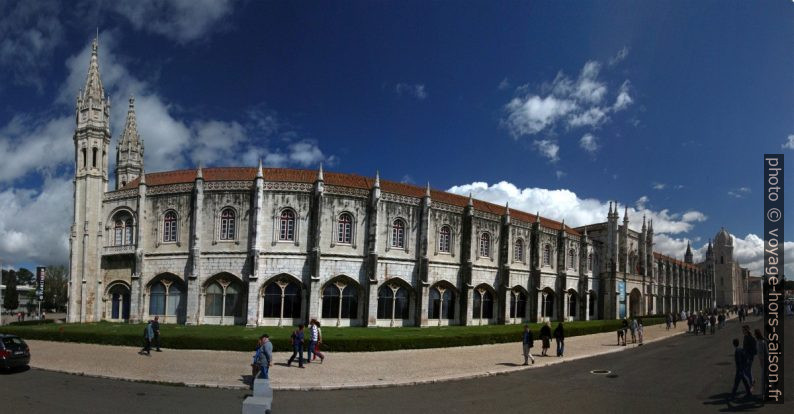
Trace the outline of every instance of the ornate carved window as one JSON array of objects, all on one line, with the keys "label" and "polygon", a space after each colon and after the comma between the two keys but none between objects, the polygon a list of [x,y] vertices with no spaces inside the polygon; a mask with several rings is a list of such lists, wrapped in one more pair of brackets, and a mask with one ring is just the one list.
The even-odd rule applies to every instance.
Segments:
[{"label": "ornate carved window", "polygon": [[429,294],[429,298],[428,319],[454,319],[455,311],[455,302],[454,293],[452,289],[443,285],[438,285],[430,289]]},{"label": "ornate carved window", "polygon": [[268,318],[277,318],[281,319],[288,318],[301,318],[301,289],[297,282],[291,281],[285,278],[283,278],[266,285],[264,292],[264,307],[262,316]]},{"label": "ornate carved window", "polygon": [[114,226],[113,245],[117,246],[128,245],[132,245],[134,242],[134,229],[133,220],[129,213],[125,212],[120,212],[115,215],[113,220]]},{"label": "ornate carved window", "polygon": [[480,235],[480,257],[490,257],[491,243],[491,237],[489,233],[485,232]]},{"label": "ornate carved window", "polygon": [[286,209],[282,211],[280,218],[280,222],[279,241],[294,241],[295,237],[295,213],[290,209]]},{"label": "ornate carved window", "polygon": [[516,261],[523,262],[524,258],[524,243],[523,239],[519,238],[520,239],[517,239],[514,245],[514,260]]},{"label": "ornate carved window", "polygon": [[405,222],[401,219],[397,219],[393,221],[392,230],[391,247],[401,249],[405,248]]},{"label": "ornate carved window", "polygon": [[402,286],[391,284],[384,284],[378,291],[377,319],[393,320],[391,321],[402,319],[404,320],[409,318],[409,299],[408,290]]},{"label": "ornate carved window", "polygon": [[235,240],[236,222],[236,216],[235,211],[231,208],[226,208],[221,212],[220,229],[220,240]]},{"label": "ornate carved window", "polygon": [[568,253],[568,268],[573,269],[577,268],[576,267],[576,253],[574,249],[570,249]]},{"label": "ornate carved window", "polygon": [[338,222],[337,233],[337,243],[342,244],[352,244],[352,239],[353,221],[351,215],[347,213],[344,213],[339,216]]},{"label": "ornate carved window", "polygon": [[165,213],[163,220],[163,242],[177,242],[177,216],[175,211],[169,211]]},{"label": "ornate carved window", "polygon": [[593,267],[593,255],[591,252],[588,256],[588,260],[587,269],[588,271],[592,271]]},{"label": "ornate carved window", "polygon": [[451,228],[448,226],[442,226],[439,232],[439,251],[443,253],[450,253],[451,249]]},{"label": "ornate carved window", "polygon": [[544,266],[550,266],[551,264],[551,247],[548,243],[543,246],[543,251],[542,262]]}]

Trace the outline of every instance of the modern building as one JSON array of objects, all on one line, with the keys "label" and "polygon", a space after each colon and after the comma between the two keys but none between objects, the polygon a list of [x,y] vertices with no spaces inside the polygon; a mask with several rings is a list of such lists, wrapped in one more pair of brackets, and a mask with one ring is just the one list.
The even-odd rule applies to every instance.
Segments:
[{"label": "modern building", "polygon": [[137,131],[134,102],[130,99],[126,123],[116,151],[115,185],[109,190],[109,103],[101,82],[95,40],[86,83],[77,100],[75,144],[74,218],[71,234],[69,321],[144,320],[158,314],[165,323],[207,324],[290,325],[315,318],[331,326],[423,326],[521,323],[525,321],[606,319],[712,307],[715,299],[713,267],[682,261],[653,252],[653,224],[644,220],[641,233],[630,229],[627,209],[620,224],[617,202],[604,223],[574,228],[545,217],[441,191],[350,174],[263,167],[204,168],[152,173],[144,173],[143,142]]}]

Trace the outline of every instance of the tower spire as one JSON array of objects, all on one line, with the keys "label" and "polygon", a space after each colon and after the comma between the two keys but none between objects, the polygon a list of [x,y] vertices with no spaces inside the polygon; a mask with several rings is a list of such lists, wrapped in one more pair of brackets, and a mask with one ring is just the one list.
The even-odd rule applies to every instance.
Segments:
[{"label": "tower spire", "polygon": [[320,163],[318,172],[317,177],[317,181],[324,181],[323,172],[323,165],[324,164]]},{"label": "tower spire", "polygon": [[144,152],[143,143],[138,132],[134,100],[134,96],[130,96],[128,111],[123,132],[117,146],[116,185],[116,189],[120,189],[130,182],[141,175],[143,171],[143,156]]},{"label": "tower spire", "polygon": [[261,158],[260,158],[258,163],[258,167],[257,171],[256,178],[263,178],[263,167]]}]

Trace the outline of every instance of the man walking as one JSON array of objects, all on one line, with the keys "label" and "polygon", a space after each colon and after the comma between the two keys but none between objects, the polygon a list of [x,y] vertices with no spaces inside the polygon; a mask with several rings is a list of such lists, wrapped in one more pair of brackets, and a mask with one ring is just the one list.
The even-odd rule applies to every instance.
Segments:
[{"label": "man walking", "polygon": [[160,348],[160,331],[159,316],[155,316],[153,321],[152,324],[153,334],[154,332],[153,342],[156,347],[156,352],[163,352]]},{"label": "man walking", "polygon": [[258,352],[257,364],[260,366],[261,372],[261,378],[269,380],[269,367],[272,366],[272,344],[269,340],[269,334],[263,334],[261,338],[262,344]]},{"label": "man walking", "polygon": [[153,338],[154,334],[152,327],[152,322],[153,321],[149,320],[144,330],[144,348],[138,354],[150,356],[151,342]]},{"label": "man walking", "polygon": [[757,353],[757,342],[755,338],[751,335],[750,329],[748,325],[744,325],[742,328],[744,333],[743,348],[745,354],[746,360],[745,366],[746,370],[745,374],[750,383],[751,389],[755,385],[755,381],[752,374],[752,363],[754,358]]},{"label": "man walking", "polygon": [[306,364],[311,363],[312,359],[312,354],[315,350],[315,348],[319,338],[319,334],[317,328],[315,324],[315,319],[311,319],[308,327],[309,329],[309,342],[307,352],[307,357]]},{"label": "man walking", "polygon": [[304,368],[303,361],[303,352],[304,332],[304,328],[303,324],[299,324],[297,329],[293,332],[291,336],[293,348],[293,354],[289,359],[287,364],[288,368],[298,355],[299,368]]},{"label": "man walking", "polygon": [[528,365],[528,360],[532,359],[531,360],[533,365],[535,362],[534,358],[531,354],[531,349],[533,345],[533,337],[532,333],[529,328],[529,326],[525,324],[524,326],[524,330],[522,338],[523,349],[524,361],[523,365]]},{"label": "man walking", "polygon": [[559,323],[554,332],[554,335],[557,347],[557,357],[562,357],[564,352],[564,331],[562,322]]},{"label": "man walking", "polygon": [[673,320],[672,315],[668,312],[666,316],[666,330],[670,330]]},{"label": "man walking", "polygon": [[739,347],[739,339],[733,339],[733,344],[735,349],[734,353],[735,365],[736,366],[734,384],[732,388],[731,395],[732,400],[736,398],[736,393],[739,383],[742,382],[745,388],[747,395],[748,396],[752,395],[752,389],[748,382],[746,375],[747,358],[744,350]]}]

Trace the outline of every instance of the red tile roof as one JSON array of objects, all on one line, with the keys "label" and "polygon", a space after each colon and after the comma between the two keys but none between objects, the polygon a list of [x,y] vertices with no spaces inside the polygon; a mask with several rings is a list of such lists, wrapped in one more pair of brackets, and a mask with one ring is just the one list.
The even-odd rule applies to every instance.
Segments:
[{"label": "red tile roof", "polygon": [[675,264],[685,267],[697,270],[699,268],[697,265],[684,262],[684,261],[668,256],[662,254],[657,252],[653,253],[655,259],[664,261],[668,261]]},{"label": "red tile roof", "polygon": [[[257,168],[247,167],[217,167],[201,169],[204,181],[238,181],[255,180]],[[266,181],[277,182],[290,182],[311,183],[315,182],[317,175],[317,170],[308,170],[281,168],[263,168],[263,174]],[[146,173],[146,186],[153,186],[193,182],[196,177],[197,169],[189,169],[164,172]],[[348,174],[329,172],[324,172],[324,184],[363,189],[371,189],[374,184],[374,179],[353,174]],[[380,180],[381,191],[385,192],[420,198],[425,195],[426,189],[418,186],[385,180]],[[431,200],[440,202],[464,208],[468,203],[468,197],[431,189]],[[500,216],[504,214],[505,207],[473,198],[473,205],[476,210]],[[535,223],[536,215],[510,208],[511,217],[529,223]],[[561,223],[541,216],[540,221],[541,225],[548,228],[557,229],[561,228]],[[140,178],[136,178],[125,186],[123,190],[137,188],[140,182]],[[568,234],[579,235],[578,231],[566,225],[565,230]]]}]

